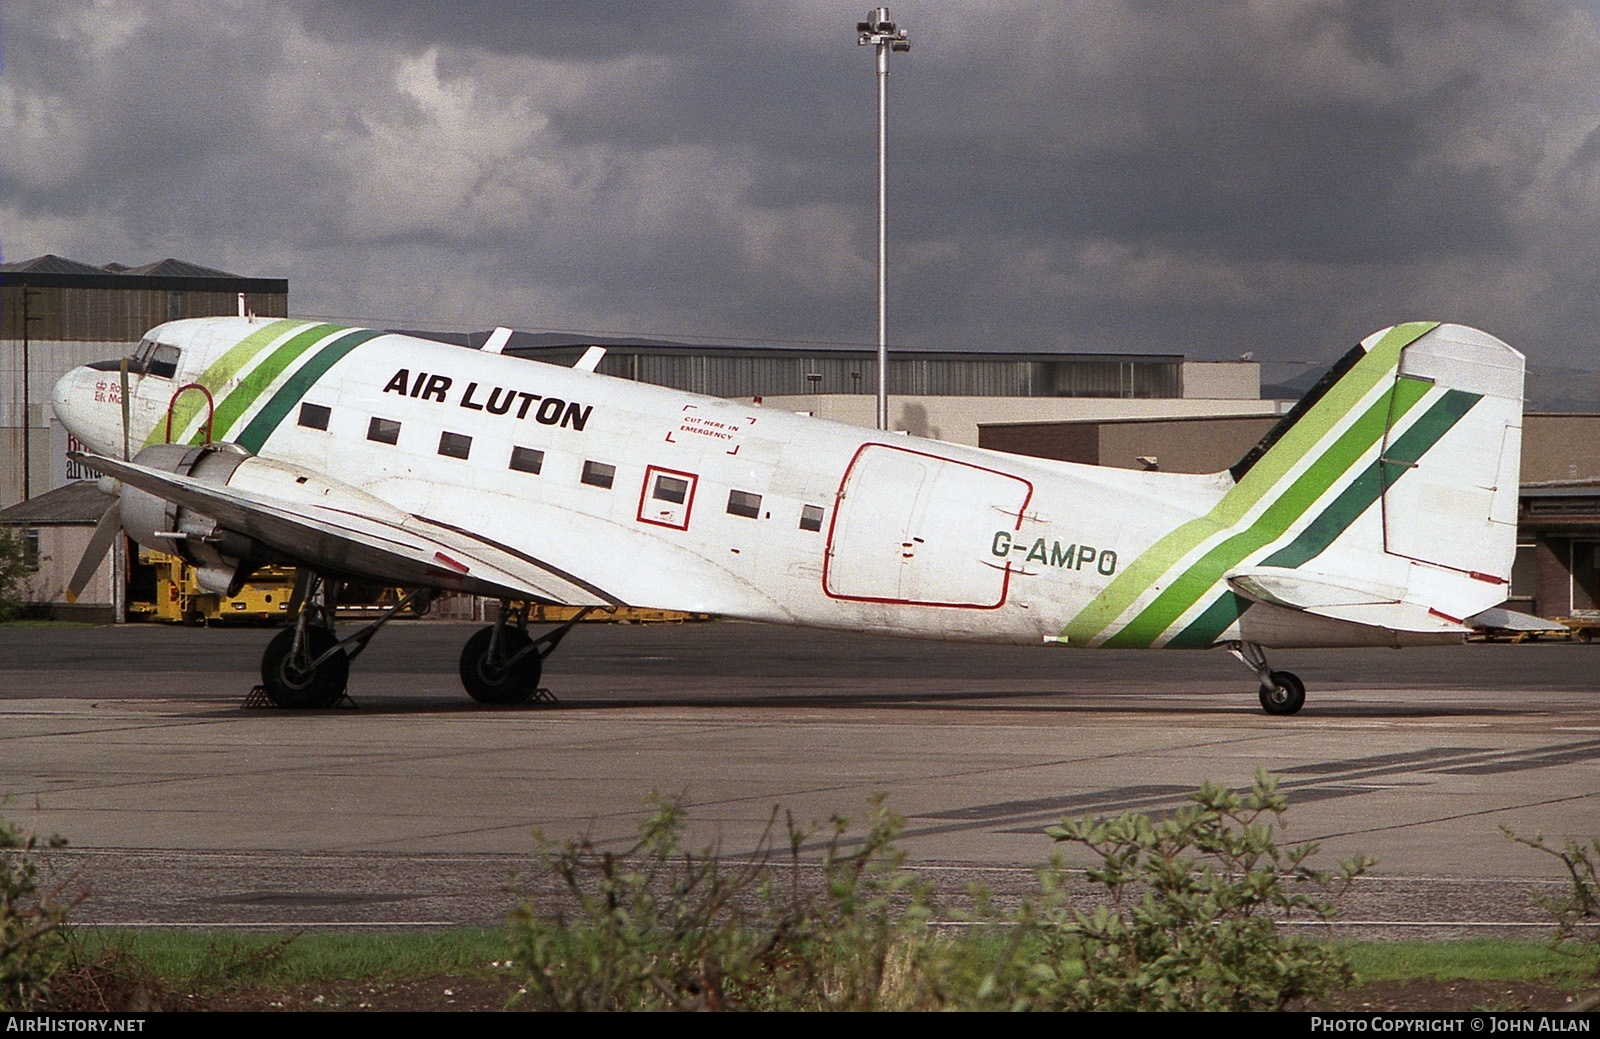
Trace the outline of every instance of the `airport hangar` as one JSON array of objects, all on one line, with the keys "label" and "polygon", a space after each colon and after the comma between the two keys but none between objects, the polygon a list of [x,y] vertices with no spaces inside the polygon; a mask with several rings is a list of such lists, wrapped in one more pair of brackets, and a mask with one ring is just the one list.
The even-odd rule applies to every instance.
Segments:
[{"label": "airport hangar", "polygon": [[[32,575],[28,597],[47,613],[96,620],[121,620],[123,558],[100,570],[75,608],[63,603],[65,586],[105,504],[64,456],[70,445],[49,412],[49,389],[72,366],[127,354],[150,327],[175,318],[250,313],[272,318],[288,315],[287,280],[248,278],[170,258],[140,267],[97,266],[49,255],[0,266],[0,522],[21,532]],[[1211,473],[1234,463],[1276,420],[1290,402],[1261,399],[1259,365],[1252,361],[1200,362],[1169,354],[1082,354],[1048,351],[1015,353],[896,350],[888,362],[891,426],[896,431],[1023,454],[1093,464]],[[761,399],[763,405],[868,427],[875,421],[876,357],[872,350],[814,346],[732,347],[517,332],[505,352],[553,363],[573,364],[591,341],[607,347],[599,372],[725,398]],[[1600,415],[1530,413],[1525,424],[1519,550],[1511,597],[1515,607],[1547,617],[1600,615],[1600,456]],[[490,333],[416,333],[443,341],[478,347]],[[27,429],[23,432],[23,368],[27,368]]]}]

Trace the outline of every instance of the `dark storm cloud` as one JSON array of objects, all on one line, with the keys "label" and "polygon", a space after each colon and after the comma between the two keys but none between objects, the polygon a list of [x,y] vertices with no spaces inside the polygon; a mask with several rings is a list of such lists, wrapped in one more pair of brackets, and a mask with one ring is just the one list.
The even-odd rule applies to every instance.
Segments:
[{"label": "dark storm cloud", "polygon": [[605,60],[632,53],[680,54],[698,39],[714,40],[718,46],[736,46],[741,38],[752,40],[761,33],[768,18],[753,18],[736,3],[701,0],[694,3],[640,3],[635,0],[587,0],[581,3],[509,2],[502,0],[462,0],[447,4],[416,3],[411,0],[330,0],[299,5],[306,27],[315,33],[335,39],[369,39],[380,36],[417,48],[446,45],[557,59]]},{"label": "dark storm cloud", "polygon": [[[177,255],[257,275],[290,277],[296,309],[417,325],[482,327],[495,323],[769,341],[872,338],[875,257],[875,85],[870,51],[852,42],[857,9],[832,3],[314,4],[52,3],[13,0],[0,16],[0,245],[8,259],[51,251],[99,262]],[[1517,2],[1060,2],[891,4],[914,40],[890,75],[891,338],[912,345],[1126,349],[1324,359],[1375,327],[1420,316],[1476,322],[1547,362],[1592,364],[1600,226],[1600,36],[1589,8]]]}]

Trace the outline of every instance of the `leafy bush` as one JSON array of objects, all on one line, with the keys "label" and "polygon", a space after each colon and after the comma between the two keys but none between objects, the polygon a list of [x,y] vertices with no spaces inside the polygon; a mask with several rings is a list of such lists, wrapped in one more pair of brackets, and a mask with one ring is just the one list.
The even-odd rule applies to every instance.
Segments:
[{"label": "leafy bush", "polygon": [[[1600,882],[1597,878],[1597,865],[1600,861],[1600,837],[1591,838],[1588,846],[1569,837],[1559,850],[1547,843],[1541,834],[1525,838],[1502,826],[1502,831],[1507,838],[1558,859],[1571,884],[1563,895],[1555,897],[1536,895],[1537,904],[1551,915],[1557,926],[1552,943],[1557,949],[1571,949],[1575,946],[1578,952],[1600,948]],[[1581,998],[1573,1009],[1583,1011],[1600,1010],[1600,991],[1594,991]]]},{"label": "leafy bush", "polygon": [[65,843],[58,838],[43,841],[0,820],[0,1011],[22,1011],[41,1006],[49,993],[50,982],[67,955],[67,917],[75,899],[64,898],[62,887],[39,890],[40,854],[45,847],[60,847]]},{"label": "leafy bush", "polygon": [[548,912],[529,900],[514,912],[511,924],[517,964],[528,973],[519,1000],[541,1009],[580,1010],[655,1009],[869,1009],[892,1006],[927,914],[922,891],[901,867],[903,855],[891,843],[900,822],[881,808],[864,836],[852,842],[848,821],[836,816],[823,850],[821,894],[800,880],[800,854],[810,835],[785,816],[786,856],[779,855],[771,839],[779,824],[776,810],[753,855],[741,863],[724,860],[715,847],[693,852],[683,849],[684,812],[680,804],[662,800],[641,827],[639,841],[622,853],[602,851],[588,838],[545,852],[543,866],[560,881],[564,897]]},{"label": "leafy bush", "polygon": [[23,582],[27,574],[21,537],[4,527],[0,527],[0,622],[12,620],[20,614],[23,606]]},{"label": "leafy bush", "polygon": [[853,837],[848,821],[834,817],[815,866],[801,862],[811,836],[784,817],[785,848],[774,847],[780,814],[775,811],[753,857],[740,863],[722,860],[715,849],[684,851],[682,806],[660,801],[632,848],[613,854],[584,839],[545,853],[544,864],[563,890],[553,909],[526,902],[511,921],[518,969],[527,973],[521,1001],[541,1009],[1267,1009],[1323,995],[1352,981],[1350,965],[1327,943],[1287,936],[1278,921],[1296,915],[1329,920],[1338,894],[1370,864],[1353,858],[1333,876],[1310,867],[1316,844],[1281,844],[1285,800],[1272,780],[1260,772],[1248,795],[1207,784],[1170,818],[1156,821],[1145,815],[1065,820],[1048,835],[1093,853],[1088,892],[1059,861],[1040,871],[1041,893],[1007,914],[980,896],[959,934],[934,928],[938,906],[893,842],[901,823],[879,805],[866,833]]},{"label": "leafy bush", "polygon": [[766,943],[748,909],[737,900],[758,880],[754,867],[725,864],[715,853],[683,854],[680,848],[684,819],[680,804],[662,801],[641,827],[640,841],[623,853],[598,850],[589,837],[545,853],[543,866],[561,881],[571,902],[546,915],[531,901],[518,907],[511,920],[517,962],[528,970],[525,998],[540,1009],[575,1010],[659,1009],[721,1009],[727,1005],[730,974],[735,984]]},{"label": "leafy bush", "polygon": [[780,939],[770,960],[769,989],[776,1009],[878,1010],[922,1008],[928,996],[924,974],[934,938],[928,926],[935,913],[931,887],[904,867],[905,852],[893,843],[903,821],[886,811],[879,797],[871,824],[858,840],[851,837],[849,820],[836,814],[830,820],[830,834],[823,848],[821,895],[809,894],[800,881],[799,856],[805,836],[789,819],[789,882],[786,902],[769,896],[767,924]]},{"label": "leafy bush", "polygon": [[1309,866],[1317,844],[1281,845],[1286,802],[1273,779],[1260,771],[1248,795],[1206,783],[1185,807],[1163,821],[1132,813],[1114,819],[1074,818],[1046,830],[1055,841],[1087,849],[1099,861],[1087,870],[1087,879],[1101,889],[1105,901],[1091,912],[1065,907],[1069,877],[1058,863],[1043,873],[1044,901],[1031,925],[1045,939],[1046,954],[1024,968],[1022,994],[1038,1008],[1125,1010],[1230,1010],[1281,1009],[1294,1000],[1318,997],[1353,980],[1347,961],[1328,945],[1286,935],[1277,919],[1300,915],[1328,921],[1334,914],[1334,898],[1372,863],[1361,856],[1345,862],[1334,877]]}]

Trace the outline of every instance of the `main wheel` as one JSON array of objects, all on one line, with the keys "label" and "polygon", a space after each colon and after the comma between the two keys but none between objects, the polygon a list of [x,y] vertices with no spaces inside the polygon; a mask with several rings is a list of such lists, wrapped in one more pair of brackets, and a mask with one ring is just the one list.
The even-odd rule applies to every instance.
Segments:
[{"label": "main wheel", "polygon": [[505,662],[531,645],[533,640],[525,631],[510,627],[502,628],[499,659],[491,661],[488,657],[494,630],[492,626],[481,629],[468,640],[463,650],[460,663],[460,675],[467,693],[477,702],[491,704],[509,704],[526,702],[536,693],[542,672],[542,660],[538,652],[529,652],[508,667]]},{"label": "main wheel", "polygon": [[1295,674],[1285,671],[1272,671],[1269,675],[1272,685],[1262,685],[1259,695],[1260,704],[1267,713],[1275,715],[1292,715],[1300,710],[1305,700],[1305,689],[1303,683]]},{"label": "main wheel", "polygon": [[[335,654],[310,671],[302,671],[290,660],[295,636],[295,628],[290,627],[278,633],[269,643],[263,655],[262,676],[264,691],[276,706],[287,708],[328,708],[340,700],[347,686],[350,662],[348,656],[342,652]],[[314,661],[337,644],[337,638],[323,627],[311,627],[306,630],[308,657]]]}]

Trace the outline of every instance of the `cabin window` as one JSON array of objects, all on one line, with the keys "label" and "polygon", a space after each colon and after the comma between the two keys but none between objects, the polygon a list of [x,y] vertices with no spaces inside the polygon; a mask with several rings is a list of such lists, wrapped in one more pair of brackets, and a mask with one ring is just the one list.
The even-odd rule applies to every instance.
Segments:
[{"label": "cabin window", "polygon": [[328,430],[331,412],[330,407],[309,403],[302,403],[299,413],[298,426],[319,430]]},{"label": "cabin window", "polygon": [[615,476],[615,466],[609,464],[592,461],[585,461],[581,478],[581,483],[608,489],[612,487]]},{"label": "cabin window", "polygon": [[737,490],[731,490],[727,507],[727,513],[750,518],[759,518],[762,497],[758,494]]},{"label": "cabin window", "polygon": [[654,499],[677,504],[685,504],[690,482],[684,479],[665,475],[658,475],[652,495]]},{"label": "cabin window", "polygon": [[367,436],[369,440],[392,445],[397,444],[401,423],[397,421],[377,417],[373,417],[370,422]]},{"label": "cabin window", "polygon": [[824,509],[818,506],[810,505],[804,505],[801,512],[799,524],[800,529],[810,531],[820,531],[824,514]]},{"label": "cabin window", "polygon": [[541,473],[544,452],[541,450],[518,446],[513,446],[509,466],[513,470],[536,474]]},{"label": "cabin window", "polygon": [[472,441],[470,436],[449,432],[442,432],[437,453],[446,456],[461,459],[468,459]]},{"label": "cabin window", "polygon": [[647,466],[637,516],[638,521],[687,531],[695,494],[698,477],[691,473],[662,469],[656,466]]},{"label": "cabin window", "polygon": [[21,537],[22,559],[23,569],[28,572],[37,572],[40,567],[40,543],[39,530],[35,528],[23,529]]}]

